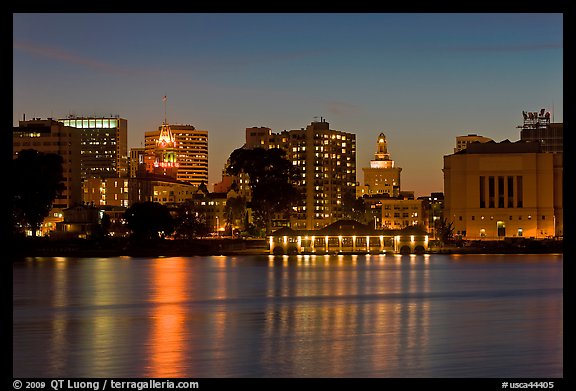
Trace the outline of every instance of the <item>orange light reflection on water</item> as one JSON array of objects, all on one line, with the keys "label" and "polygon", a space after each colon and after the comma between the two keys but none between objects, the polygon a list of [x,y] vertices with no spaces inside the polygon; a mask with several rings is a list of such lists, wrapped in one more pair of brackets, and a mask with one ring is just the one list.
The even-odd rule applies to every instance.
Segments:
[{"label": "orange light reflection on water", "polygon": [[165,377],[186,377],[183,366],[185,353],[182,341],[185,325],[185,312],[182,304],[186,298],[186,267],[184,258],[156,259],[153,265],[151,278],[152,292],[151,302],[156,304],[151,314],[152,328],[149,340],[149,350],[150,364],[148,376],[160,378]]}]

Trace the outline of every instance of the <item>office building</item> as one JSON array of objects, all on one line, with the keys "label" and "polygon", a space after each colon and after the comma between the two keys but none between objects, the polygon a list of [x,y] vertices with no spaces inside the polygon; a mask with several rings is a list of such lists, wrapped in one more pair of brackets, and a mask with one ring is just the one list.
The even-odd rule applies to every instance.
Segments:
[{"label": "office building", "polygon": [[102,117],[80,117],[71,115],[63,119],[58,120],[65,125],[76,129],[80,132],[81,148],[81,154],[80,167],[82,180],[89,178],[97,178],[128,177],[127,120],[118,116]]},{"label": "office building", "polygon": [[[186,182],[198,186],[202,183],[208,184],[208,131],[195,129],[193,125],[170,125],[162,124],[158,130],[145,133],[145,151],[148,156],[154,156],[158,157],[158,147],[163,148],[166,163],[171,159],[167,156],[175,152],[175,162],[177,166],[176,173],[176,180]],[[166,143],[162,147],[162,141]]]}]

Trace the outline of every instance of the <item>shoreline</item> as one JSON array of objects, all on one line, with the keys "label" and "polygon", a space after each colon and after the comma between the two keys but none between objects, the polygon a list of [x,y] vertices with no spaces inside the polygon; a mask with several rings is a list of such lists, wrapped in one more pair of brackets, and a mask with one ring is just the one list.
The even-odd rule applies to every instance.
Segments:
[{"label": "shoreline", "polygon": [[[83,258],[106,257],[163,257],[216,256],[271,255],[266,239],[234,239],[230,238],[210,239],[135,241],[126,238],[118,239],[107,238],[103,240],[88,240],[84,239],[66,240],[56,240],[44,238],[17,238],[12,241],[12,260],[20,260],[31,257],[76,257]],[[432,246],[424,254],[544,254],[563,254],[563,240],[528,240],[521,243],[501,241],[496,242],[488,241],[467,246],[463,245],[458,246],[452,245],[440,247]],[[299,255],[353,255],[363,255],[368,253],[362,252],[319,253],[314,254],[304,253]],[[370,253],[375,256],[380,253]]]}]

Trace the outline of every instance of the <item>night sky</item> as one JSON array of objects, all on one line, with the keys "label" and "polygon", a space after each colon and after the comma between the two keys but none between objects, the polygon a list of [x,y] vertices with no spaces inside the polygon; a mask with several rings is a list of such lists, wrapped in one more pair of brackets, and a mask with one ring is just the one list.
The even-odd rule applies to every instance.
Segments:
[{"label": "night sky", "polygon": [[167,115],[169,123],[188,124],[209,132],[209,188],[220,179],[224,164],[231,151],[243,145],[246,127],[265,126],[276,132],[304,127],[323,116],[333,129],[357,134],[357,180],[362,182],[362,170],[374,156],[376,138],[381,131],[387,135],[390,155],[402,169],[402,190],[412,190],[419,196],[443,190],[442,156],[453,153],[456,136],[474,133],[498,140],[519,140],[522,111],[554,110],[554,122],[563,122],[563,15],[559,13],[465,13],[387,13],[188,13],[184,14],[128,13],[41,14],[19,13],[13,15],[13,125],[24,116],[46,118],[118,114],[128,120],[129,147],[143,146],[144,132],[157,129],[164,119],[163,95],[167,96]]}]

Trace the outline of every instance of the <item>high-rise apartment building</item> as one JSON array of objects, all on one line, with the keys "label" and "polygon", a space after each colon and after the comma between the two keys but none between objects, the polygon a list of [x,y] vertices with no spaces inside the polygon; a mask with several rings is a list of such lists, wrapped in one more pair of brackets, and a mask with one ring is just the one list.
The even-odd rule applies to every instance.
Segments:
[{"label": "high-rise apartment building", "polygon": [[20,151],[27,149],[33,149],[45,153],[54,153],[63,157],[63,171],[65,190],[54,200],[50,214],[43,222],[41,235],[56,228],[55,222],[62,221],[62,210],[82,202],[80,166],[81,153],[80,135],[76,130],[50,118],[44,120],[37,118],[30,120],[19,121],[19,127],[13,127],[13,159],[17,158]]},{"label": "high-rise apartment building", "polygon": [[[202,183],[208,184],[208,131],[195,129],[193,125],[174,125],[170,124],[169,128],[173,138],[175,155],[175,162],[177,163],[176,178],[179,181],[186,182],[198,186]],[[161,125],[157,131],[145,132],[145,150],[147,155],[155,155],[157,152],[158,144],[161,134],[164,125]]]},{"label": "high-rise apartment building", "polygon": [[127,120],[118,116],[102,117],[80,117],[71,115],[66,118],[57,120],[65,125],[76,129],[80,132],[81,148],[81,172],[82,180],[89,178],[101,178],[124,177],[128,177]]},{"label": "high-rise apartment building", "polygon": [[364,184],[357,189],[356,195],[359,197],[365,194],[372,196],[386,194],[392,197],[398,197],[400,189],[400,176],[402,168],[395,166],[395,162],[389,156],[386,137],[384,133],[380,133],[376,142],[376,147],[375,158],[370,161],[370,167],[362,168],[364,177]]},{"label": "high-rise apartment building", "polygon": [[301,179],[295,183],[305,198],[295,207],[291,217],[291,226],[295,229],[319,229],[347,216],[343,204],[346,192],[355,194],[356,176],[356,141],[355,134],[337,130],[330,129],[328,121],[322,120],[313,122],[305,128],[274,133],[269,128],[259,127],[246,128],[246,148],[281,148],[287,152],[287,158],[301,171]]}]

